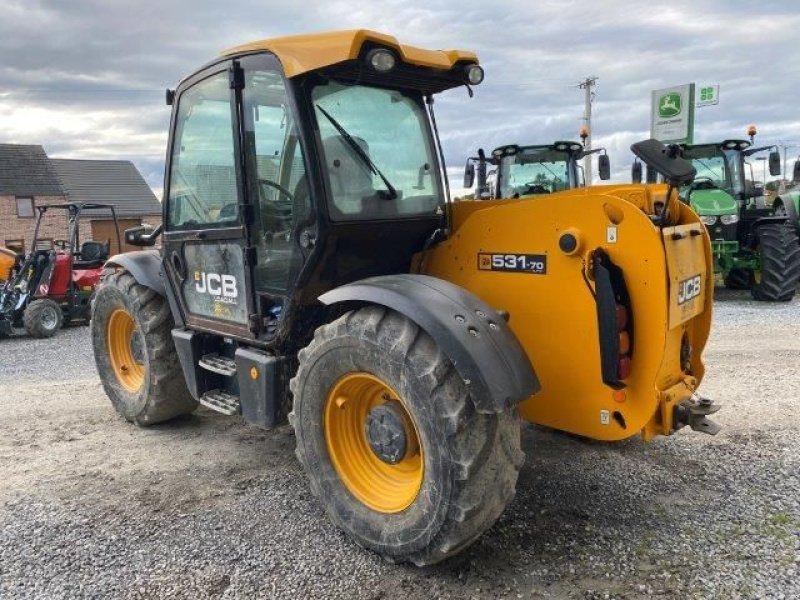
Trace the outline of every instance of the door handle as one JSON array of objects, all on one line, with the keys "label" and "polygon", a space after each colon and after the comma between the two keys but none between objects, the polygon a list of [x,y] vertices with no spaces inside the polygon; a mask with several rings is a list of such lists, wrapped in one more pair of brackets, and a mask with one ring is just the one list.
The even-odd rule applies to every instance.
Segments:
[{"label": "door handle", "polygon": [[186,278],[186,271],[185,264],[179,253],[176,250],[171,253],[170,259],[173,267],[177,275],[182,283]]}]

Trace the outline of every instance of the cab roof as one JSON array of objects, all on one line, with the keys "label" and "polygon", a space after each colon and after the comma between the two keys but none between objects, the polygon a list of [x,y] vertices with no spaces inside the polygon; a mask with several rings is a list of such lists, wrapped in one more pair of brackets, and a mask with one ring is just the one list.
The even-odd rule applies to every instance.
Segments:
[{"label": "cab roof", "polygon": [[477,55],[472,52],[461,50],[430,50],[402,44],[393,36],[365,29],[357,29],[280,37],[256,41],[237,46],[223,51],[221,56],[225,57],[266,51],[275,54],[283,66],[286,76],[290,78],[333,65],[358,58],[363,45],[368,42],[391,48],[396,51],[403,62],[415,66],[446,70],[453,68],[458,62],[467,62],[478,63]]}]

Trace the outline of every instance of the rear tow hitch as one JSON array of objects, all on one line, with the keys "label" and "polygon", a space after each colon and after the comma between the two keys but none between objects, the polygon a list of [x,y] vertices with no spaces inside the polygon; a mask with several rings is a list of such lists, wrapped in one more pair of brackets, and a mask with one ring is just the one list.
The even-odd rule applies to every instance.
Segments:
[{"label": "rear tow hitch", "polygon": [[715,435],[721,430],[721,426],[706,417],[717,412],[722,406],[713,403],[711,399],[702,397],[697,395],[694,395],[675,406],[674,421],[677,430],[687,424],[692,430]]}]

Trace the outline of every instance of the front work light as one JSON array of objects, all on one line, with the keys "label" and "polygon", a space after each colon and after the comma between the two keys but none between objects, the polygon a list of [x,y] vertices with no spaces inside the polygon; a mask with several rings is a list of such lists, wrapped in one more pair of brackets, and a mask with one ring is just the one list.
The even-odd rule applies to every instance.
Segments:
[{"label": "front work light", "polygon": [[465,69],[465,75],[467,83],[471,85],[479,85],[484,79],[484,71],[482,67],[475,64],[470,64]]},{"label": "front work light", "polygon": [[717,222],[717,216],[700,216],[700,220],[707,226],[712,226],[716,224]]},{"label": "front work light", "polygon": [[367,63],[376,71],[382,73],[388,72],[395,68],[396,64],[396,59],[394,54],[386,48],[377,48],[369,51],[366,57]]}]

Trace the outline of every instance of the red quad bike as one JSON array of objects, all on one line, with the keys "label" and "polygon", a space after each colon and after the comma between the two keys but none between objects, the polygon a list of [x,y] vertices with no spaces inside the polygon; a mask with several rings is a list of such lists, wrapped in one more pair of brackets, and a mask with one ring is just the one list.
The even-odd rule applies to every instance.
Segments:
[{"label": "red quad bike", "polygon": [[[114,207],[108,204],[67,203],[36,206],[38,213],[30,253],[13,269],[10,277],[0,289],[0,337],[8,336],[17,328],[24,328],[30,336],[40,338],[52,337],[64,325],[75,319],[89,320],[91,298],[99,282],[105,261],[109,258],[110,240],[81,242],[79,226],[81,214],[85,210],[108,210],[114,220],[118,249],[120,245],[119,227]],[[67,239],[47,242],[48,247],[42,248],[43,240],[39,239],[40,226],[46,214],[51,210],[66,211],[68,227]]]}]

